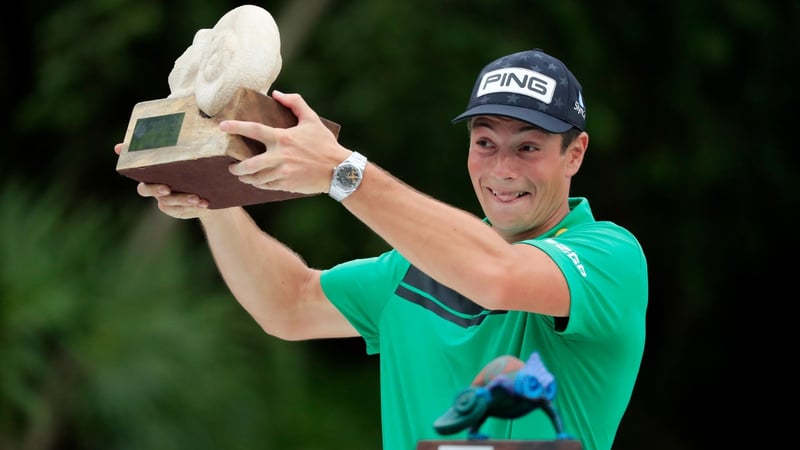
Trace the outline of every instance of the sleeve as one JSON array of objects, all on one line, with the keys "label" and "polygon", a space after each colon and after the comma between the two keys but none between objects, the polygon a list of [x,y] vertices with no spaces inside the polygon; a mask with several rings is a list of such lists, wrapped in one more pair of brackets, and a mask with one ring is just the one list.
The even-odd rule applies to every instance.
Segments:
[{"label": "sleeve", "polygon": [[578,229],[572,229],[557,237],[524,242],[535,246],[546,252],[557,264],[566,278],[570,292],[571,303],[569,320],[564,328],[556,331],[576,338],[618,335],[627,324],[640,322],[632,319],[644,316],[647,303],[647,274],[646,261],[640,245],[633,235],[622,227],[596,224]]},{"label": "sleeve", "polygon": [[323,291],[332,304],[350,321],[365,341],[369,355],[377,352],[379,347],[381,318],[386,304],[391,298],[397,284],[408,268],[408,262],[393,250],[376,257],[358,259],[342,263],[324,271],[321,276],[321,283]]}]

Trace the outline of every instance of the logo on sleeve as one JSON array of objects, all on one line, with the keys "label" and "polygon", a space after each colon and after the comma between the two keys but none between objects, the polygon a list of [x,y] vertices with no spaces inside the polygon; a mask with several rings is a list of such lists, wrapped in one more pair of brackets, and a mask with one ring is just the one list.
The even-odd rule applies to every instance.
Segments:
[{"label": "logo on sleeve", "polygon": [[563,252],[573,263],[576,268],[580,273],[583,277],[587,277],[587,273],[578,256],[576,252],[569,247],[563,244],[558,242],[551,238],[549,238],[544,241],[551,244]]}]

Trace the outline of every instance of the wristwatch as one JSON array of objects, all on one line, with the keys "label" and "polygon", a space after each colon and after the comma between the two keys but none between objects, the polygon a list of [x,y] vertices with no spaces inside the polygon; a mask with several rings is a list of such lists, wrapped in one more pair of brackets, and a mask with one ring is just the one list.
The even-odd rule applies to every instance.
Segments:
[{"label": "wristwatch", "polygon": [[367,162],[367,158],[357,152],[354,152],[340,164],[334,168],[329,193],[332,198],[340,202],[346,198],[356,190],[362,181],[364,170]]}]

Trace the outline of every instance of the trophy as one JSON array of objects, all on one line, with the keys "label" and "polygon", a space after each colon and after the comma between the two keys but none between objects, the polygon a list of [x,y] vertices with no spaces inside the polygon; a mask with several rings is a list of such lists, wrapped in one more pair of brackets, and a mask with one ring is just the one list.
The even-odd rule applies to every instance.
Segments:
[{"label": "trophy", "polygon": [[[556,393],[556,383],[553,376],[544,365],[538,352],[533,352],[526,363],[515,357],[506,355],[495,358],[480,371],[469,387],[457,394],[451,407],[433,423],[434,428],[440,435],[450,435],[468,428],[468,436],[466,440],[425,440],[418,442],[416,450],[582,450],[582,445],[565,432],[560,417],[552,403]],[[549,416],[556,432],[556,440],[493,440],[488,436],[480,432],[480,427],[490,417],[513,419],[523,416],[539,408]]]},{"label": "trophy", "polygon": [[[192,43],[176,61],[168,79],[170,94],[167,98],[137,103],[133,109],[116,167],[118,173],[141,182],[166,184],[175,192],[193,193],[209,201],[209,208],[215,209],[277,201],[310,195],[272,190],[263,190],[241,182],[227,170],[229,165],[266,151],[262,143],[244,137],[221,132],[218,128],[219,123],[228,119],[260,122],[273,127],[286,128],[297,125],[297,119],[291,111],[266,94],[281,70],[280,37],[277,25],[269,12],[255,5],[243,5],[228,12],[210,29],[201,29],[195,35]],[[324,118],[323,122],[338,139],[340,126]]]}]

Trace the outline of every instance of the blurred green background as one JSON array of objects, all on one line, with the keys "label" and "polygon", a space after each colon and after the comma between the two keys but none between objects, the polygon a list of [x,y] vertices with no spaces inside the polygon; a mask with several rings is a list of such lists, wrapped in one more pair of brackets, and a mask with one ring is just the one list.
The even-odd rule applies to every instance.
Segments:
[{"label": "blurred green background", "polygon": [[[755,0],[647,2],[511,1],[372,1],[298,0],[254,3],[272,12],[281,30],[284,66],[273,88],[302,94],[319,114],[343,125],[339,139],[422,191],[479,215],[466,172],[466,130],[449,122],[465,106],[474,78],[485,63],[503,54],[539,47],[564,60],[583,83],[591,143],[583,168],[574,181],[573,194],[590,197],[596,217],[626,226],[640,238],[649,260],[651,287],[647,343],[640,377],[614,449],[701,449],[731,445],[760,447],[767,440],[787,441],[789,431],[761,404],[773,398],[791,408],[781,385],[784,361],[793,359],[791,333],[778,320],[794,300],[791,257],[796,241],[791,211],[797,203],[789,183],[798,175],[793,138],[800,57],[800,2]],[[199,28],[211,28],[223,14],[241,3],[221,1],[33,0],[19,3],[3,24],[0,59],[2,150],[0,154],[0,449],[375,449],[380,447],[377,357],[367,357],[360,339],[285,343],[264,334],[229,294],[214,267],[197,222],[170,220],[134,192],[136,183],[116,173],[113,145],[122,141],[134,104],[168,96],[167,74]],[[247,207],[260,224],[319,268],[388,249],[385,243],[329,198],[322,196]]]}]

